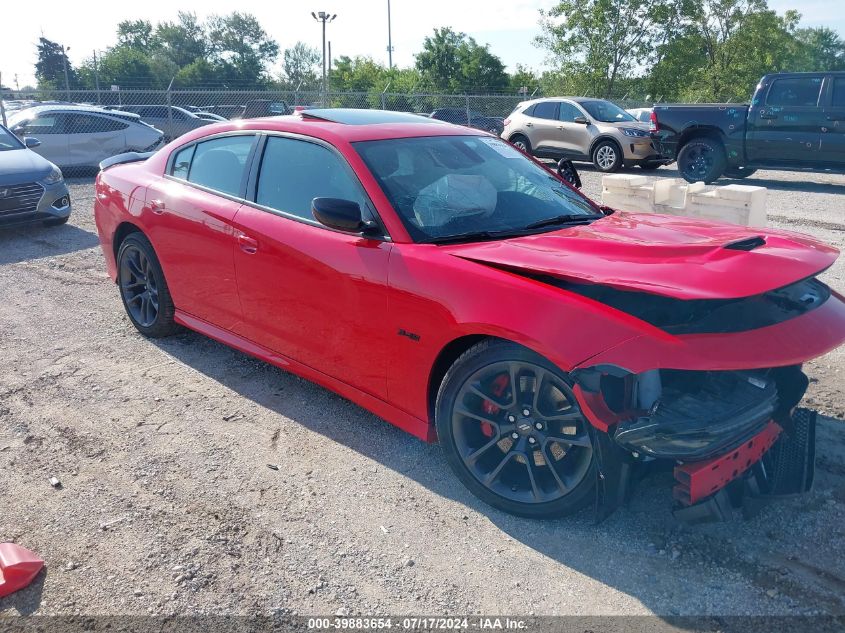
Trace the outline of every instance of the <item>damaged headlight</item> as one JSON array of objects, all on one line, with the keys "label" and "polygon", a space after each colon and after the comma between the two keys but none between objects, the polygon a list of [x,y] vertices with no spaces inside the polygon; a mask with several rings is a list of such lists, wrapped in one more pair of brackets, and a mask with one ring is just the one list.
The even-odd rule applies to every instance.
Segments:
[{"label": "damaged headlight", "polygon": [[642,130],[633,128],[621,128],[624,135],[631,137],[646,138],[650,138],[650,132]]}]

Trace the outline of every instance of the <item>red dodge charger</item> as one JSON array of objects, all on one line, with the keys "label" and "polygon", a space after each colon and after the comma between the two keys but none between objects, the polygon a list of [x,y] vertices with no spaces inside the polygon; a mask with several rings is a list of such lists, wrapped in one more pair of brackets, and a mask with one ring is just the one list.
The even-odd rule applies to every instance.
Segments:
[{"label": "red dodge charger", "polygon": [[529,517],[561,516],[593,502],[600,517],[624,501],[633,475],[648,466],[673,467],[677,482],[672,492],[677,516],[690,522],[727,517],[756,498],[808,490],[813,475],[815,414],[797,407],[808,384],[801,364],[830,351],[845,341],[845,298],[815,278],[836,259],[838,251],[803,235],[667,216],[627,213],[596,205],[542,165],[493,135],[408,114],[364,110],[314,109],[291,116],[220,123],[184,135],[152,155],[124,155],[104,162],[97,180],[95,214],[106,262],[133,325],[147,337],[168,336],[184,326],[321,384],[426,441],[439,441],[455,474],[478,497],[499,509]]}]

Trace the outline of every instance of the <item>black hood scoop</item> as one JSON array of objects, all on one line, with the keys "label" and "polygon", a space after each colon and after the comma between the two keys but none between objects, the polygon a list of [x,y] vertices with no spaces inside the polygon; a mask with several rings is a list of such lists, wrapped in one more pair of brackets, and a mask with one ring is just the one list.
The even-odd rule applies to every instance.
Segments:
[{"label": "black hood scoop", "polygon": [[751,251],[766,244],[766,240],[761,236],[756,236],[752,237],[728,243],[723,248],[730,250],[745,251]]}]

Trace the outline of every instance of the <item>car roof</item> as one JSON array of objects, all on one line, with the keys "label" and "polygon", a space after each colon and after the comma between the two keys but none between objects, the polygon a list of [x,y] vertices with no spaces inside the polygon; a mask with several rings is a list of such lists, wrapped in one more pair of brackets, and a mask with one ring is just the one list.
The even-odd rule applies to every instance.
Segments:
[{"label": "car roof", "polygon": [[136,114],[119,110],[109,110],[94,106],[70,105],[41,105],[31,107],[17,112],[17,114],[37,114],[45,112],[76,112],[109,116],[119,116],[125,118],[141,118]]},{"label": "car roof", "polygon": [[473,136],[490,135],[482,131],[433,120],[420,115],[377,110],[353,109],[311,109],[288,115],[222,122],[202,127],[181,137],[187,142],[201,139],[206,136],[240,130],[288,132],[321,139],[333,143],[433,136]]}]

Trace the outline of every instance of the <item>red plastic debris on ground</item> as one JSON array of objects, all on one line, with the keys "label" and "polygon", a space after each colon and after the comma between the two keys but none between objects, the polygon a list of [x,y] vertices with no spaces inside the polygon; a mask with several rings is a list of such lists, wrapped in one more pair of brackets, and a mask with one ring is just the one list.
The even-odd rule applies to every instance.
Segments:
[{"label": "red plastic debris on ground", "polygon": [[0,543],[0,597],[4,597],[25,587],[30,584],[44,566],[44,562],[34,553],[27,549],[12,543]]}]

